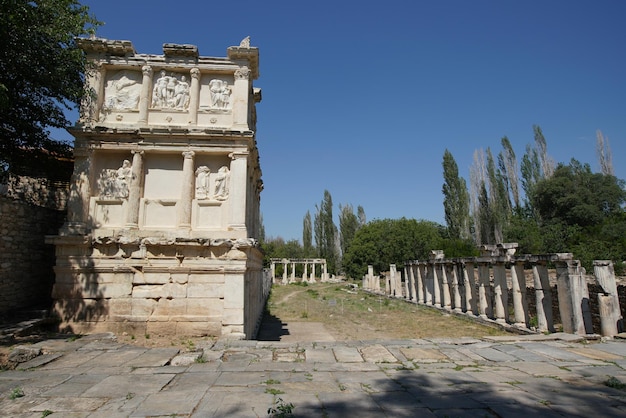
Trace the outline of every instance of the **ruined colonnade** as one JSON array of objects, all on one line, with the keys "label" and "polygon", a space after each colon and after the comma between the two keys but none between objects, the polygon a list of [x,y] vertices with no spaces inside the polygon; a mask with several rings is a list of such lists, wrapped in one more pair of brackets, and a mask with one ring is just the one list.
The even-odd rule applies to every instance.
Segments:
[{"label": "ruined colonnade", "polygon": [[[322,283],[328,281],[327,263],[325,259],[280,259],[276,258],[270,260],[271,264],[270,263],[271,276],[276,283],[276,264],[283,264],[283,271],[281,284],[288,284],[298,282],[298,281],[312,283],[316,283],[316,268],[318,265],[321,270],[319,277]],[[301,277],[296,278],[296,267],[297,263],[303,265],[304,269]]]},{"label": "ruined colonnade", "polygon": [[[416,303],[439,307],[443,309],[476,316],[499,323],[527,329],[532,327],[541,332],[556,332],[552,311],[552,298],[557,297],[563,332],[581,335],[593,334],[590,302],[589,291],[583,270],[578,260],[574,260],[571,253],[562,253],[542,255],[514,255],[518,244],[501,244],[497,246],[482,246],[480,257],[445,259],[442,251],[432,251],[429,261],[414,260],[405,262],[403,280],[395,265],[391,265],[385,284],[384,294],[409,300]],[[601,289],[597,302],[599,309],[602,335],[612,336],[624,330],[613,267],[611,261],[594,261],[594,276]],[[382,293],[379,279],[373,275],[371,265],[362,282],[365,290]],[[536,307],[534,313],[529,310],[525,269],[533,270],[528,274],[532,277],[535,291]],[[557,295],[552,294],[548,266],[550,262],[556,269]],[[509,303],[509,289],[512,299]]]}]

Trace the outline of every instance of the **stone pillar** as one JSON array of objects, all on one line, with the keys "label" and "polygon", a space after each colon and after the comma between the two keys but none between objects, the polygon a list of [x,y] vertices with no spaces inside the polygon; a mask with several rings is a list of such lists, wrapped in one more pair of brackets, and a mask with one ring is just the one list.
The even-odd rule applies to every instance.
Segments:
[{"label": "stone pillar", "polygon": [[504,260],[496,260],[493,268],[494,280],[494,303],[495,319],[497,322],[504,323],[508,322],[508,289],[506,277],[506,270]]},{"label": "stone pillar", "polygon": [[490,283],[489,266],[488,262],[482,261],[478,261],[478,268],[479,284],[478,293],[478,311],[480,316],[486,319],[492,317],[491,292]]},{"label": "stone pillar", "polygon": [[456,263],[451,264],[452,280],[453,299],[454,307],[454,311],[459,312],[459,313],[463,311],[462,306],[462,298],[460,288],[458,271],[458,267],[462,267]]},{"label": "stone pillar", "polygon": [[243,130],[248,130],[248,106],[247,108],[249,89],[249,79],[250,71],[248,67],[244,66],[235,71],[234,76],[235,79],[231,97],[233,101],[232,111],[233,117],[233,123],[235,128]]},{"label": "stone pillar", "polygon": [[312,262],[311,271],[309,278],[309,282],[314,283],[316,282],[315,274],[316,264],[317,264],[316,262]]},{"label": "stone pillar", "polygon": [[422,267],[424,272],[426,273],[424,277],[425,279],[425,284],[424,288],[425,292],[425,303],[429,305],[435,304],[433,300],[434,295],[435,281],[434,277],[433,264],[426,261]]},{"label": "stone pillar", "polygon": [[478,313],[476,301],[475,277],[474,266],[473,261],[465,261],[463,267],[463,276],[465,291],[465,309],[466,313],[474,315]]},{"label": "stone pillar", "polygon": [[60,233],[62,235],[75,235],[83,235],[87,233],[89,217],[91,190],[91,163],[90,154],[84,150],[80,149],[74,149],[74,156],[75,159],[73,172],[71,180],[67,208],[68,213],[67,220]]},{"label": "stone pillar", "polygon": [[410,300],[413,302],[417,302],[418,300],[416,293],[416,279],[415,281],[416,265],[414,264],[409,264],[408,266],[409,288],[410,296]]},{"label": "stone pillar", "polygon": [[557,273],[557,284],[559,305],[559,309],[564,332],[580,335],[591,334],[593,333],[592,323],[589,302],[589,296],[587,284],[581,270],[579,261],[571,259],[571,254],[559,254],[558,258],[555,262]]},{"label": "stone pillar", "polygon": [[441,275],[439,271],[439,266],[432,261],[431,267],[433,282],[433,305],[438,306],[442,306],[441,289]]},{"label": "stone pillar", "polygon": [[517,260],[512,263],[511,268],[512,294],[514,313],[514,323],[518,326],[528,327],[529,321],[528,305],[526,295],[526,281],[524,271],[524,266],[525,260]]},{"label": "stone pillar", "polygon": [[284,284],[284,285],[288,284],[287,271],[287,262],[285,259],[282,264],[283,264],[283,271],[282,284]]},{"label": "stone pillar", "polygon": [[189,117],[189,124],[193,126],[197,125],[197,116],[199,104],[200,81],[201,74],[199,68],[192,68],[190,71],[191,82],[190,87]]},{"label": "stone pillar", "polygon": [[327,264],[325,261],[322,265],[322,282],[328,281],[329,277],[328,279]]},{"label": "stone pillar", "polygon": [[405,265],[403,270],[404,274],[404,290],[403,288],[404,294],[404,298],[410,300],[412,299],[412,296],[410,292],[409,285],[408,267]]},{"label": "stone pillar", "polygon": [[306,282],[307,281],[308,263],[309,262],[305,262],[303,266],[302,282]]},{"label": "stone pillar", "polygon": [[86,85],[92,86],[95,95],[84,95],[81,101],[81,106],[83,110],[80,114],[80,122],[90,125],[97,122],[100,116],[100,110],[102,107],[104,99],[104,82],[106,74],[106,67],[100,63],[96,63],[96,68],[92,71],[86,71],[85,73]]},{"label": "stone pillar", "polygon": [[538,331],[542,332],[544,331],[555,332],[552,310],[552,298],[548,270],[546,262],[535,262],[532,266],[534,282],[536,303],[537,325]]},{"label": "stone pillar", "polygon": [[126,212],[126,227],[131,228],[138,228],[139,213],[141,196],[142,195],[143,175],[143,151],[135,150],[131,152],[133,153],[131,172],[132,173],[129,188],[128,206]]},{"label": "stone pillar", "polygon": [[195,153],[192,151],[186,151],[182,153],[184,158],[183,165],[183,170],[181,190],[181,197],[179,202],[178,215],[178,228],[191,228],[191,216],[192,204],[194,189],[194,157]]},{"label": "stone pillar", "polygon": [[594,268],[594,273],[597,283],[602,289],[603,294],[598,293],[598,300],[600,308],[601,332],[602,336],[614,336],[624,331],[623,319],[621,314],[613,263],[609,260],[596,260],[593,262]]},{"label": "stone pillar", "polygon": [[373,267],[372,265],[368,265],[367,279],[368,285],[368,289],[372,290],[374,289],[373,274]]},{"label": "stone pillar", "polygon": [[425,282],[426,277],[425,266],[421,263],[416,264],[416,275],[417,299],[418,303],[426,303],[425,296],[426,280]]},{"label": "stone pillar", "polygon": [[389,281],[390,279],[390,294],[395,297],[398,297],[401,292],[400,286],[398,286],[397,273],[397,269],[395,264],[390,264]]},{"label": "stone pillar", "polygon": [[272,284],[275,280],[275,262],[273,261],[271,261],[271,265],[270,268],[271,272]]},{"label": "stone pillar", "polygon": [[246,216],[247,174],[247,166],[248,152],[238,152],[229,154],[232,159],[230,173],[230,196],[231,216],[230,227],[234,230],[246,230]]},{"label": "stone pillar", "polygon": [[295,281],[295,270],[296,266],[294,262],[292,262],[291,265],[292,270],[291,272],[291,276],[290,283],[296,282]]},{"label": "stone pillar", "polygon": [[451,310],[451,303],[450,286],[448,278],[447,263],[440,264],[441,274],[441,280],[442,302],[442,307],[447,310]]},{"label": "stone pillar", "polygon": [[139,123],[147,124],[148,120],[148,111],[150,104],[150,94],[152,90],[152,78],[153,72],[152,68],[148,65],[144,65],[142,68],[142,72],[143,76],[140,94],[139,103]]}]

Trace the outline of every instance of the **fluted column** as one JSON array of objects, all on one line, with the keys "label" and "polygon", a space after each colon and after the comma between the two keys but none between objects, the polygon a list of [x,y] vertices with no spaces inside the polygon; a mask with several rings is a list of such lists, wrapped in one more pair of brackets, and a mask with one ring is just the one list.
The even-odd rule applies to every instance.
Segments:
[{"label": "fluted column", "polygon": [[324,262],[322,265],[322,281],[328,281],[329,277],[328,278],[327,263]]},{"label": "fluted column", "polygon": [[283,271],[282,284],[286,285],[287,283],[288,285],[287,270],[287,262],[285,261],[283,261]]},{"label": "fluted column", "polygon": [[489,267],[489,263],[479,261],[478,264],[479,288],[478,289],[478,311],[480,316],[484,318],[492,318],[491,289],[490,284]]},{"label": "fluted column", "polygon": [[190,72],[191,80],[190,90],[189,113],[189,125],[197,125],[197,117],[199,104],[200,84],[200,80],[201,74],[199,68],[192,68]]},{"label": "fluted column", "polygon": [[557,281],[558,297],[560,314],[564,332],[582,335],[593,333],[592,322],[589,301],[589,295],[586,281],[582,274],[580,263],[578,260],[568,259],[559,254],[559,259],[555,261],[557,273]]},{"label": "fluted column", "polygon": [[296,282],[295,281],[295,276],[296,268],[295,262],[292,262],[291,265],[291,276],[290,283]]},{"label": "fluted column", "polygon": [[415,273],[416,267],[414,264],[410,264],[408,267],[409,281],[409,289],[411,297],[411,301],[415,302],[419,301],[418,300],[416,292],[416,282]]},{"label": "fluted column", "polygon": [[517,260],[512,263],[511,268],[512,294],[514,313],[514,319],[515,325],[527,327],[529,322],[528,306],[526,296],[526,282],[524,272],[524,260]]},{"label": "fluted column", "polygon": [[179,219],[178,226],[181,228],[191,228],[191,220],[192,202],[194,190],[194,157],[195,153],[192,151],[186,151],[182,153],[184,158],[183,165],[183,172],[181,190],[181,197],[179,202],[178,219]]},{"label": "fluted column", "polygon": [[549,274],[546,262],[539,262],[539,261],[532,264],[536,303],[537,325],[539,331],[543,332],[544,331],[555,332],[552,309],[552,294],[549,279]]},{"label": "fluted column", "polygon": [[451,268],[452,276],[452,289],[454,308],[455,312],[462,312],[462,301],[459,283],[458,271],[457,264],[453,263]]},{"label": "fluted column", "polygon": [[624,331],[624,325],[621,313],[613,264],[611,260],[594,260],[594,273],[597,283],[602,289],[603,294],[598,293],[598,300],[600,309],[601,333],[604,336],[614,336]]},{"label": "fluted column", "polygon": [[235,152],[230,154],[231,159],[230,180],[230,199],[231,213],[230,228],[234,230],[246,230],[246,222],[247,170],[247,166],[248,152]]},{"label": "fluted column", "polygon": [[302,277],[302,282],[306,282],[307,280],[308,262],[305,262],[303,266],[303,273],[301,279]]},{"label": "fluted column", "polygon": [[448,278],[447,264],[442,262],[441,267],[441,279],[442,301],[442,307],[447,310],[451,310],[451,303],[450,286]]},{"label": "fluted column", "polygon": [[153,79],[152,81],[153,69],[148,65],[144,65],[142,68],[142,72],[143,76],[140,94],[139,103],[139,122],[145,124],[148,122],[148,111],[151,99],[150,96],[152,89]]},{"label": "fluted column", "polygon": [[495,318],[497,322],[506,323],[508,319],[508,290],[506,276],[506,270],[504,262],[500,260],[497,260],[493,268],[494,280],[494,304]]},{"label": "fluted column", "polygon": [[275,262],[273,261],[271,261],[271,267],[270,265],[271,271],[272,283],[274,282],[275,278]]},{"label": "fluted column", "polygon": [[474,264],[472,261],[465,261],[463,271],[463,276],[465,291],[465,308],[467,313],[475,315],[478,313],[476,299],[475,279]]},{"label": "fluted column", "polygon": [[439,266],[432,261],[431,267],[433,282],[433,305],[438,306],[442,306],[441,289],[441,274],[439,271]]},{"label": "fluted column", "polygon": [[133,150],[133,154],[131,170],[131,176],[129,190],[128,204],[126,214],[126,226],[130,228],[138,228],[140,201],[142,192],[143,176],[143,151]]}]

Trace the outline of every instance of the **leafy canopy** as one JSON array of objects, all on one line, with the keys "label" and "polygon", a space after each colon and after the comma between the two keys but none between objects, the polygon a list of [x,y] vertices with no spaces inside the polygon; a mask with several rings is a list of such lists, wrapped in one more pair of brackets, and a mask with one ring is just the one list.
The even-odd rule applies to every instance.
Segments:
[{"label": "leafy canopy", "polygon": [[76,38],[93,33],[94,29],[101,23],[88,13],[88,8],[75,0],[0,0],[0,88],[0,163],[5,170],[19,150],[42,148],[54,151],[67,151],[67,145],[51,139],[49,128],[64,128],[70,125],[64,114],[64,109],[70,109],[79,102],[84,93],[84,77],[86,62],[83,52],[77,47]]}]

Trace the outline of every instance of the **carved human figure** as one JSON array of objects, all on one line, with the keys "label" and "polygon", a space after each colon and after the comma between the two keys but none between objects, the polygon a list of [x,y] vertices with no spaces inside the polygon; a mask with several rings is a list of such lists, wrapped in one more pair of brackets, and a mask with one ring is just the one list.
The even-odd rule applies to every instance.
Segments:
[{"label": "carved human figure", "polygon": [[209,82],[209,87],[211,94],[211,106],[214,108],[223,109],[227,108],[230,100],[230,89],[225,81],[217,79],[214,79]]},{"label": "carved human figure", "polygon": [[165,69],[160,71],[160,77],[156,81],[153,90],[153,94],[152,107],[165,107],[167,103],[167,88],[169,81],[170,77],[166,75]]},{"label": "carved human figure", "polygon": [[228,185],[229,175],[229,170],[227,166],[222,166],[218,171],[215,180],[214,198],[217,200],[227,200],[229,191]]},{"label": "carved human figure", "polygon": [[135,109],[138,105],[139,99],[139,91],[140,87],[135,79],[126,72],[122,72],[119,78],[110,80],[109,85],[106,92],[107,98],[105,106],[110,109],[117,110]]},{"label": "carved human figure", "polygon": [[124,160],[121,167],[117,170],[116,174],[115,185],[115,191],[114,196],[120,198],[128,198],[129,194],[129,186],[132,175],[132,168],[131,164],[129,160]]},{"label": "carved human figure", "polygon": [[195,173],[196,175],[195,191],[196,190],[195,194],[196,198],[200,200],[207,199],[209,194],[209,181],[210,169],[206,166],[199,166]]},{"label": "carved human figure", "polygon": [[189,85],[186,80],[186,77],[183,75],[176,85],[174,93],[174,103],[176,108],[180,109],[184,109],[188,108],[190,96],[189,95]]}]

